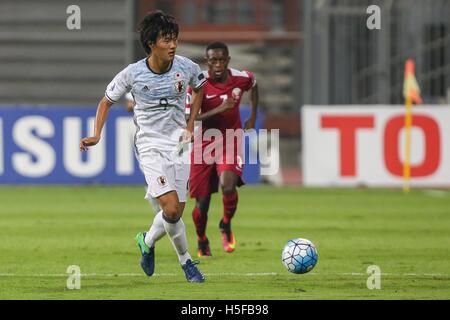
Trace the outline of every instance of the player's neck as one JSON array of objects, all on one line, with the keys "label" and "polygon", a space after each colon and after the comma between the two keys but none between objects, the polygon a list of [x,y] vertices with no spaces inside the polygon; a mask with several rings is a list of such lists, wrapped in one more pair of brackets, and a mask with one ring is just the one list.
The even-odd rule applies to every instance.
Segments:
[{"label": "player's neck", "polygon": [[165,73],[171,69],[173,61],[164,61],[153,55],[150,55],[147,59],[147,64],[153,73],[161,74]]},{"label": "player's neck", "polygon": [[219,81],[221,83],[225,84],[227,82],[228,78],[228,71],[226,71]]},{"label": "player's neck", "polygon": [[227,69],[220,78],[214,78],[214,81],[220,83],[224,84],[227,83],[228,77],[228,69]]}]

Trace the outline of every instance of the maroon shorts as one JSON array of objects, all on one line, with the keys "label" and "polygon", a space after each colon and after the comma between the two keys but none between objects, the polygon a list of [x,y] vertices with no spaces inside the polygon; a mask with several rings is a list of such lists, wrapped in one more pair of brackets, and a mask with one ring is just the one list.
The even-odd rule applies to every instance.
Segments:
[{"label": "maroon shorts", "polygon": [[[189,185],[190,194],[191,198],[197,198],[209,196],[210,194],[218,192],[219,186],[219,178],[223,171],[233,171],[238,177],[238,181],[237,186],[239,187],[245,184],[242,179],[243,169],[243,163],[240,148],[234,147],[234,151],[232,157],[226,157],[225,147],[222,151],[221,155],[216,155],[207,159],[201,159],[201,161],[194,159],[194,151],[191,155],[191,161]],[[203,145],[203,151],[207,145]]]}]

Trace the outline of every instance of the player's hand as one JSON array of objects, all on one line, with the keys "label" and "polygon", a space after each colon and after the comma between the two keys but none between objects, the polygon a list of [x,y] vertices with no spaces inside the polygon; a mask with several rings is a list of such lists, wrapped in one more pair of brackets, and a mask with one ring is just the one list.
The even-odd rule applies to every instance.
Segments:
[{"label": "player's hand", "polygon": [[188,143],[193,142],[194,138],[193,130],[189,129],[191,128],[186,128],[183,132],[183,134],[181,138],[180,139],[181,142]]},{"label": "player's hand", "polygon": [[100,139],[99,137],[89,137],[81,139],[80,144],[80,151],[87,151],[89,146],[94,146],[99,143]]},{"label": "player's hand", "polygon": [[254,129],[255,129],[255,124],[256,120],[251,118],[249,119],[245,122],[245,130]]},{"label": "player's hand", "polygon": [[182,154],[190,143],[193,142],[194,136],[191,130],[187,129],[185,129],[182,136],[181,136],[179,140],[180,140],[179,144],[177,146],[177,153],[180,157]]},{"label": "player's hand", "polygon": [[224,112],[233,108],[235,105],[237,101],[235,99],[231,98],[227,98],[221,105],[219,108],[220,110],[220,112]]}]

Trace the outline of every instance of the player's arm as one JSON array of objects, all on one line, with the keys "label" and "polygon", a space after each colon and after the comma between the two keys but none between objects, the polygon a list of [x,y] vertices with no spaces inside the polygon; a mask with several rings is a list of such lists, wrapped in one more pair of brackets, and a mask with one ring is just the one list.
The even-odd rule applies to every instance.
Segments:
[{"label": "player's arm", "polygon": [[192,89],[192,101],[190,109],[190,116],[187,123],[187,127],[183,136],[182,141],[185,142],[189,141],[189,142],[193,141],[194,125],[197,116],[200,110],[203,99],[204,90],[204,86],[206,82],[205,76],[202,72],[198,64],[191,62],[190,65],[192,73],[192,76],[190,80],[189,85]]},{"label": "player's arm", "polygon": [[126,111],[130,113],[132,113],[136,104],[133,96],[130,91],[125,95],[126,99]]},{"label": "player's arm", "polygon": [[192,101],[190,105],[190,112],[189,117],[187,121],[187,126],[183,133],[182,137],[180,137],[180,142],[177,147],[177,152],[180,156],[184,151],[186,146],[194,140],[194,129],[195,115],[200,111],[201,104],[203,97],[203,86],[196,89],[192,89]]},{"label": "player's arm", "polygon": [[105,96],[99,103],[97,109],[95,125],[94,136],[81,139],[80,144],[80,151],[84,151],[88,150],[88,147],[96,145],[100,141],[101,137],[102,130],[106,121],[109,111],[114,102],[109,101]]},{"label": "player's arm", "polygon": [[257,110],[259,102],[259,93],[258,86],[256,83],[251,90],[250,94],[251,114],[249,118],[245,123],[245,130],[252,129],[256,128],[255,127],[257,112]]},{"label": "player's arm", "polygon": [[130,71],[130,65],[115,76],[115,77],[107,87],[104,96],[98,105],[97,109],[95,125],[94,135],[90,137],[83,138],[80,142],[80,151],[86,151],[88,147],[96,145],[100,141],[101,137],[102,130],[106,121],[109,111],[112,105],[120,99],[127,91],[131,90]]},{"label": "player's arm", "polygon": [[204,94],[203,86],[197,89],[193,89],[192,96],[192,103],[190,109],[190,116],[187,125],[187,130],[192,134],[193,134],[194,128],[194,123],[198,114],[200,110],[203,98],[203,92]]},{"label": "player's arm", "polygon": [[236,102],[237,101],[232,98],[227,98],[227,99],[223,101],[221,105],[204,113],[198,114],[197,115],[196,120],[198,121],[202,121],[212,117],[227,110],[231,109],[235,106]]}]

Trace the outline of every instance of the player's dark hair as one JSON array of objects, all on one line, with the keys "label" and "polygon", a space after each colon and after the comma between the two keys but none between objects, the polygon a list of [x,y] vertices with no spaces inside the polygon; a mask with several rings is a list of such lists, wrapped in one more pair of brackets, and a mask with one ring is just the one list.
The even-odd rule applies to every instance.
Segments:
[{"label": "player's dark hair", "polygon": [[138,27],[138,31],[140,34],[140,40],[143,47],[147,54],[151,54],[151,50],[148,44],[152,44],[156,43],[158,36],[165,37],[170,36],[168,37],[177,38],[179,33],[179,27],[177,22],[175,18],[171,15],[163,12],[159,10],[155,10],[148,13],[143,19],[140,23]]},{"label": "player's dark hair", "polygon": [[227,57],[229,55],[229,51],[228,47],[225,43],[218,41],[216,42],[210,43],[206,48],[206,55],[207,55],[209,50],[216,49],[222,49]]}]

